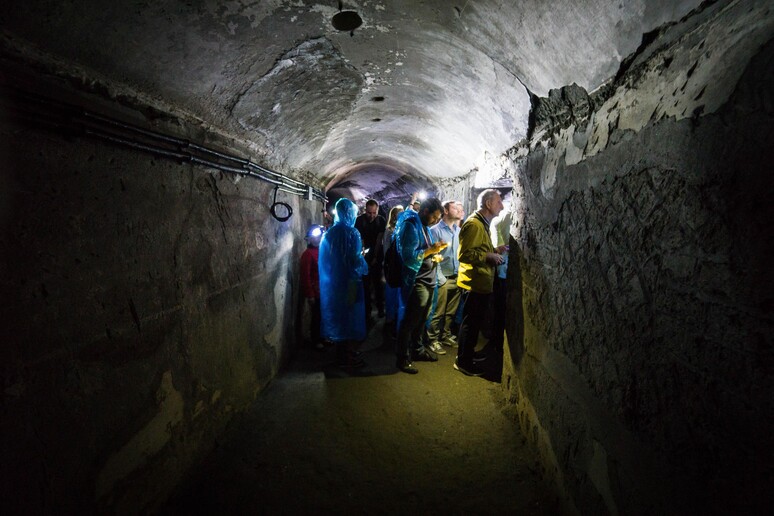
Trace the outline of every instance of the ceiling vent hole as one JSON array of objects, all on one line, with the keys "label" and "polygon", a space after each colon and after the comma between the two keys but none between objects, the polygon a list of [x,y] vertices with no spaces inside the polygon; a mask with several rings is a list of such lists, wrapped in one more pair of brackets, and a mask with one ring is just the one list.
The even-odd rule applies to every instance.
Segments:
[{"label": "ceiling vent hole", "polygon": [[381,102],[385,100],[385,97],[381,96],[375,96],[371,98],[372,101],[377,102]]},{"label": "ceiling vent hole", "polygon": [[333,27],[338,30],[346,32],[354,30],[362,25],[362,18],[354,11],[342,11],[334,15],[331,20]]},{"label": "ceiling vent hole", "polygon": [[379,122],[383,119],[379,118],[373,118],[372,121],[375,122]]}]

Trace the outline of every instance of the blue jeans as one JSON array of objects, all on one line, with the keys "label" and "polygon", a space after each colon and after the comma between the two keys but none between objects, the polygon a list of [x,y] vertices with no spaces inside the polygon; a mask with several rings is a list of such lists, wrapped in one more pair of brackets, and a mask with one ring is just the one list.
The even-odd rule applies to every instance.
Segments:
[{"label": "blue jeans", "polygon": [[430,342],[437,341],[442,342],[448,339],[451,335],[452,323],[460,302],[461,289],[456,285],[456,275],[448,278],[446,282],[438,288],[437,304],[428,329],[428,339]]},{"label": "blue jeans", "polygon": [[406,303],[404,316],[399,328],[396,349],[396,355],[399,360],[406,359],[411,361],[411,351],[420,352],[424,349],[421,339],[430,310],[434,291],[434,287],[419,283],[415,283],[411,290]]}]

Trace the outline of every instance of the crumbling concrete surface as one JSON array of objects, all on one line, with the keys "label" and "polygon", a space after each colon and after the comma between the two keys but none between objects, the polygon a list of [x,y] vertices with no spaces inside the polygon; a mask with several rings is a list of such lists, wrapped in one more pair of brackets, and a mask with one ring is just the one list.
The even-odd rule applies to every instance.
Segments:
[{"label": "crumbling concrete surface", "polygon": [[590,95],[574,85],[538,100],[531,141],[512,151],[516,204],[511,266],[509,396],[520,412],[522,426],[542,451],[549,470],[583,512],[619,514],[684,513],[756,513],[771,505],[770,469],[772,393],[772,275],[768,261],[774,252],[771,231],[774,81],[774,16],[765,2],[715,3],[661,32],[646,49],[647,58],[637,60],[611,84]]}]

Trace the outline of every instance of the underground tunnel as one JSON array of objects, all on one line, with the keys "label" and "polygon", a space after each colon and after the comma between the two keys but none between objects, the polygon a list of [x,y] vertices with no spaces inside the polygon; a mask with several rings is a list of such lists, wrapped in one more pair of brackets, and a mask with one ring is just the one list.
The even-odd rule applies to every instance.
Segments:
[{"label": "underground tunnel", "polygon": [[[766,0],[444,1],[440,0],[112,2],[33,0],[0,5],[0,224],[2,228],[2,513],[7,514],[220,512],[213,500],[231,500],[231,513],[300,512],[610,514],[764,514],[772,505],[772,339],[774,324],[771,271],[774,125],[774,13]],[[462,202],[468,215],[476,212],[476,195],[491,187],[508,194],[510,215],[505,346],[495,379],[465,377],[452,369],[449,356],[409,377],[388,366],[359,375],[335,374],[299,340],[299,260],[310,224],[322,224],[336,199],[378,200],[382,215],[417,192]],[[300,482],[273,506],[256,494],[276,490],[287,477]],[[372,329],[366,360],[378,365],[380,335]],[[234,456],[219,479],[206,477],[225,452]],[[325,424],[330,427],[315,440],[304,433]],[[336,490],[326,490],[321,476],[336,477]],[[228,440],[250,429],[248,445]],[[422,461],[430,456],[449,457],[449,464]],[[211,489],[210,506],[195,496]]]}]

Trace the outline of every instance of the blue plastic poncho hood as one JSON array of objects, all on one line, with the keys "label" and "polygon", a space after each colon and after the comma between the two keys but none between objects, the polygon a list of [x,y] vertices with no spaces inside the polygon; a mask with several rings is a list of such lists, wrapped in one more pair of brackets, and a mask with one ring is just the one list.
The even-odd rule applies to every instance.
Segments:
[{"label": "blue plastic poncho hood", "polygon": [[335,205],[335,209],[334,224],[342,223],[350,227],[354,227],[358,210],[356,205],[351,200],[344,198],[340,198]]},{"label": "blue plastic poncho hood", "polygon": [[406,210],[398,218],[395,231],[395,244],[402,260],[402,283],[400,291],[398,311],[398,321],[400,326],[405,316],[405,310],[418,272],[422,264],[424,251],[433,241],[432,235],[428,232],[423,232],[424,225],[418,213],[411,210]]},{"label": "blue plastic poncho hood", "polygon": [[321,323],[321,336],[335,342],[351,340],[362,340],[366,338],[365,310],[362,280],[362,276],[368,274],[368,267],[362,255],[362,245],[359,232],[354,228],[358,208],[349,199],[341,198],[335,205],[336,213],[333,225],[324,235],[319,248],[318,266],[320,283]]},{"label": "blue plastic poncho hood", "polygon": [[416,274],[420,268],[423,260],[423,251],[433,242],[432,235],[428,233],[423,234],[422,229],[424,226],[419,215],[415,212],[411,210],[406,210],[399,217],[396,225],[395,234],[395,241],[404,266],[403,277],[403,282],[405,287],[409,288],[413,285]]}]

